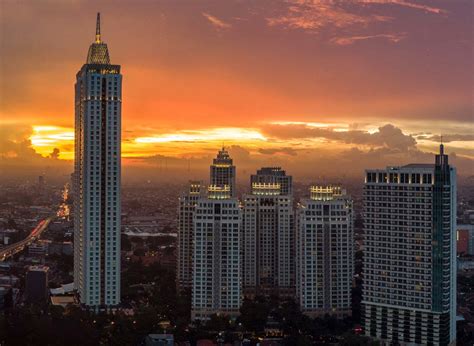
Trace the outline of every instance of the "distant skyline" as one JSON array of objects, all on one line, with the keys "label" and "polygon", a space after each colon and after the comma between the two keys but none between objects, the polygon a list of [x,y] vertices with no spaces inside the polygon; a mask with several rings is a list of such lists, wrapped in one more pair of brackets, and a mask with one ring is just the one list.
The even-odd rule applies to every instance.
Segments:
[{"label": "distant skyline", "polygon": [[347,175],[362,175],[364,168],[418,162],[431,162],[442,134],[449,154],[460,175],[472,175],[474,164],[474,134],[472,26],[473,3],[468,1],[369,0],[327,1],[320,0],[196,2],[142,1],[130,2],[52,1],[2,1],[0,5],[0,170],[9,173],[27,170],[39,171],[53,167],[72,169],[74,108],[72,93],[77,67],[85,63],[87,48],[94,37],[95,12],[102,13],[102,38],[111,48],[112,63],[121,64],[125,76],[123,114],[123,171],[150,172],[166,165],[170,172],[188,174],[188,168],[205,173],[210,159],[223,144],[227,146],[236,166],[239,180],[261,166],[281,165],[298,179],[316,174],[334,174],[343,169]]}]

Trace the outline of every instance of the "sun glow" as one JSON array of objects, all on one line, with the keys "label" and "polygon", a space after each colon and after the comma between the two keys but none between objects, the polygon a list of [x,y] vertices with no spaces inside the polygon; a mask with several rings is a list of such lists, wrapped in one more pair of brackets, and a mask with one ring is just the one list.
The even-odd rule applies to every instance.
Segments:
[{"label": "sun glow", "polygon": [[[216,148],[222,145],[243,144],[257,146],[267,141],[266,137],[256,129],[242,128],[210,128],[212,129],[187,130],[149,135],[141,135],[122,139],[122,157],[133,158],[151,156],[157,154],[171,156],[178,156],[202,153],[204,149]],[[72,160],[74,157],[74,132],[72,128],[58,126],[42,125],[34,125],[32,134],[29,138],[35,151],[45,157],[49,157],[55,148],[59,149],[59,156],[61,159]],[[198,143],[199,148],[195,147]]]},{"label": "sun glow", "polygon": [[236,141],[242,140],[257,141],[265,141],[268,139],[259,132],[253,129],[235,128],[213,128],[215,129],[187,131],[183,131],[172,134],[165,134],[146,137],[139,137],[135,138],[135,143],[159,143],[182,142],[193,142]]},{"label": "sun glow", "polygon": [[[229,146],[238,145],[251,152],[263,155],[287,155],[286,148],[290,147],[296,150],[320,148],[335,150],[346,149],[351,145],[321,137],[308,137],[291,140],[271,137],[265,133],[265,124],[260,127],[222,127],[161,131],[157,129],[133,129],[122,132],[122,158],[137,159],[146,157],[163,156],[180,158],[195,157],[201,157],[213,152],[222,145]],[[52,157],[64,160],[74,160],[74,130],[70,127],[47,125],[35,125],[29,138],[32,147],[36,152],[44,157]],[[312,128],[318,128],[334,132],[361,131],[372,134],[380,131],[376,124],[359,124],[355,125],[348,123],[331,123],[295,121],[280,121],[265,123],[274,125],[289,126],[304,126]],[[448,146],[460,156],[472,158],[474,146],[472,141],[451,141]],[[439,143],[430,139],[417,138],[418,149],[430,152],[436,152]]]},{"label": "sun glow", "polygon": [[34,147],[46,147],[53,146],[56,144],[62,143],[65,141],[74,141],[74,133],[73,129],[69,128],[54,126],[33,126],[33,133],[30,137],[31,142]]},{"label": "sun glow", "polygon": [[326,128],[337,129],[340,131],[348,130],[348,124],[344,123],[329,123],[315,122],[293,121],[276,121],[271,123],[271,124],[278,125],[303,125],[308,127],[321,128]]},{"label": "sun glow", "polygon": [[35,151],[43,156],[47,157],[53,152],[55,148],[59,149],[61,159],[73,159],[74,134],[74,130],[68,127],[54,126],[35,125],[32,127],[33,131],[29,139]]}]

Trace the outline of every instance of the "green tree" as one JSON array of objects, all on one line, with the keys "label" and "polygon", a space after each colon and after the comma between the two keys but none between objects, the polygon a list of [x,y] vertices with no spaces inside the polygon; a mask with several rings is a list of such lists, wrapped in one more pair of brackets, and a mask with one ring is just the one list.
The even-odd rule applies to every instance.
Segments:
[{"label": "green tree", "polygon": [[230,320],[229,316],[225,315],[221,315],[213,314],[207,322],[205,326],[209,331],[216,331],[216,332],[229,330],[230,325]]},{"label": "green tree", "polygon": [[132,245],[128,236],[124,234],[122,234],[121,237],[121,250],[124,251],[131,251],[132,247]]},{"label": "green tree", "polygon": [[248,331],[259,332],[263,331],[267,322],[268,317],[270,310],[269,304],[263,297],[258,297],[254,300],[245,299],[240,309],[240,315],[237,321],[243,324],[244,329]]}]

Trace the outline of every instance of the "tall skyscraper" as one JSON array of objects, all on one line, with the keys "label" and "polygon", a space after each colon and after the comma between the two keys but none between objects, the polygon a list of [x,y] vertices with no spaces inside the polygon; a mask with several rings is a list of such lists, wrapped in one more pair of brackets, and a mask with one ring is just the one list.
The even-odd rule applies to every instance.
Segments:
[{"label": "tall skyscraper", "polygon": [[289,191],[291,191],[291,176],[286,176],[284,171],[278,168],[263,168],[251,177],[252,194],[244,195],[243,222],[243,283],[245,295],[251,296],[260,294],[267,295],[273,294],[277,295],[294,296],[295,274],[294,225],[293,206],[293,199]]},{"label": "tall skyscraper", "polygon": [[192,319],[206,320],[213,314],[223,314],[231,316],[238,315],[241,302],[241,214],[239,202],[236,198],[232,198],[229,185],[220,186],[210,185],[208,191],[208,197],[199,199],[196,206],[194,216],[193,276],[192,293]]},{"label": "tall skyscraper", "polygon": [[264,167],[259,170],[257,170],[257,174],[251,175],[251,190],[253,194],[254,189],[254,185],[259,183],[272,184],[279,184],[280,188],[280,195],[288,196],[292,194],[292,176],[288,176],[285,171],[280,168],[282,167]]},{"label": "tall skyscraper", "polygon": [[439,155],[436,155],[435,164],[411,164],[401,167],[388,167],[384,170],[367,170],[364,195],[365,224],[363,273],[364,277],[363,294],[363,304],[365,311],[365,331],[367,335],[397,343],[447,345],[455,342],[456,330],[456,170],[448,164],[448,156],[444,154],[444,148],[441,144]]},{"label": "tall skyscraper", "polygon": [[354,217],[352,200],[341,187],[331,186],[310,186],[310,199],[303,199],[298,206],[296,219],[297,277],[297,295],[301,310],[311,316],[319,316],[328,314],[340,317],[351,315],[351,291],[354,266],[354,244],[353,227]]},{"label": "tall skyscraper", "polygon": [[223,147],[218,153],[217,157],[213,161],[212,165],[210,167],[210,185],[213,185],[217,187],[222,187],[229,186],[231,198],[236,196],[236,169],[230,156],[227,150]]},{"label": "tall skyscraper", "polygon": [[120,201],[121,171],[121,127],[122,77],[120,73],[120,65],[111,65],[107,45],[101,40],[100,25],[100,14],[98,14],[95,41],[89,48],[86,62],[76,75],[75,94],[75,151],[74,198],[74,280],[82,304],[96,309],[120,304],[120,253],[121,205]]},{"label": "tall skyscraper", "polygon": [[178,244],[177,277],[177,285],[179,290],[191,289],[192,285],[192,269],[193,235],[194,230],[193,223],[195,208],[199,199],[205,197],[203,184],[199,181],[190,181],[189,183],[188,190],[180,196],[178,210]]}]

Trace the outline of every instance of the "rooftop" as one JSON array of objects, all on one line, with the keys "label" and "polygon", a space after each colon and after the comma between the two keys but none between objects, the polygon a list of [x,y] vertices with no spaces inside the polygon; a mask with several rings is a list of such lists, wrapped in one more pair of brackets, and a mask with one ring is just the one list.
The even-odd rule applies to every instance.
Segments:
[{"label": "rooftop", "polygon": [[76,302],[75,297],[71,295],[67,296],[51,296],[51,301],[53,305],[57,305],[65,307],[66,306],[69,304],[75,304]]},{"label": "rooftop", "polygon": [[433,168],[434,170],[435,166],[436,165],[432,164],[414,163],[412,164],[405,165],[399,168]]},{"label": "rooftop", "polygon": [[326,186],[321,186],[313,185],[309,187],[310,193],[310,199],[315,200],[328,201],[333,200],[346,195],[346,190],[341,188],[340,186],[334,186],[330,185]]},{"label": "rooftop", "polygon": [[48,266],[38,265],[33,265],[29,267],[29,271],[39,271],[46,272],[50,269],[49,268]]},{"label": "rooftop", "polygon": [[396,171],[407,169],[422,169],[426,170],[435,169],[435,164],[415,163],[405,165],[401,166],[388,166],[385,168],[380,168],[366,169],[366,171],[371,172],[375,171],[379,172]]},{"label": "rooftop", "polygon": [[228,151],[227,151],[225,147],[222,147],[221,151],[220,149],[219,151],[216,157],[216,158],[213,159],[213,165],[216,165],[223,164],[227,166],[228,164],[228,166],[232,165],[233,161],[230,156]]}]

